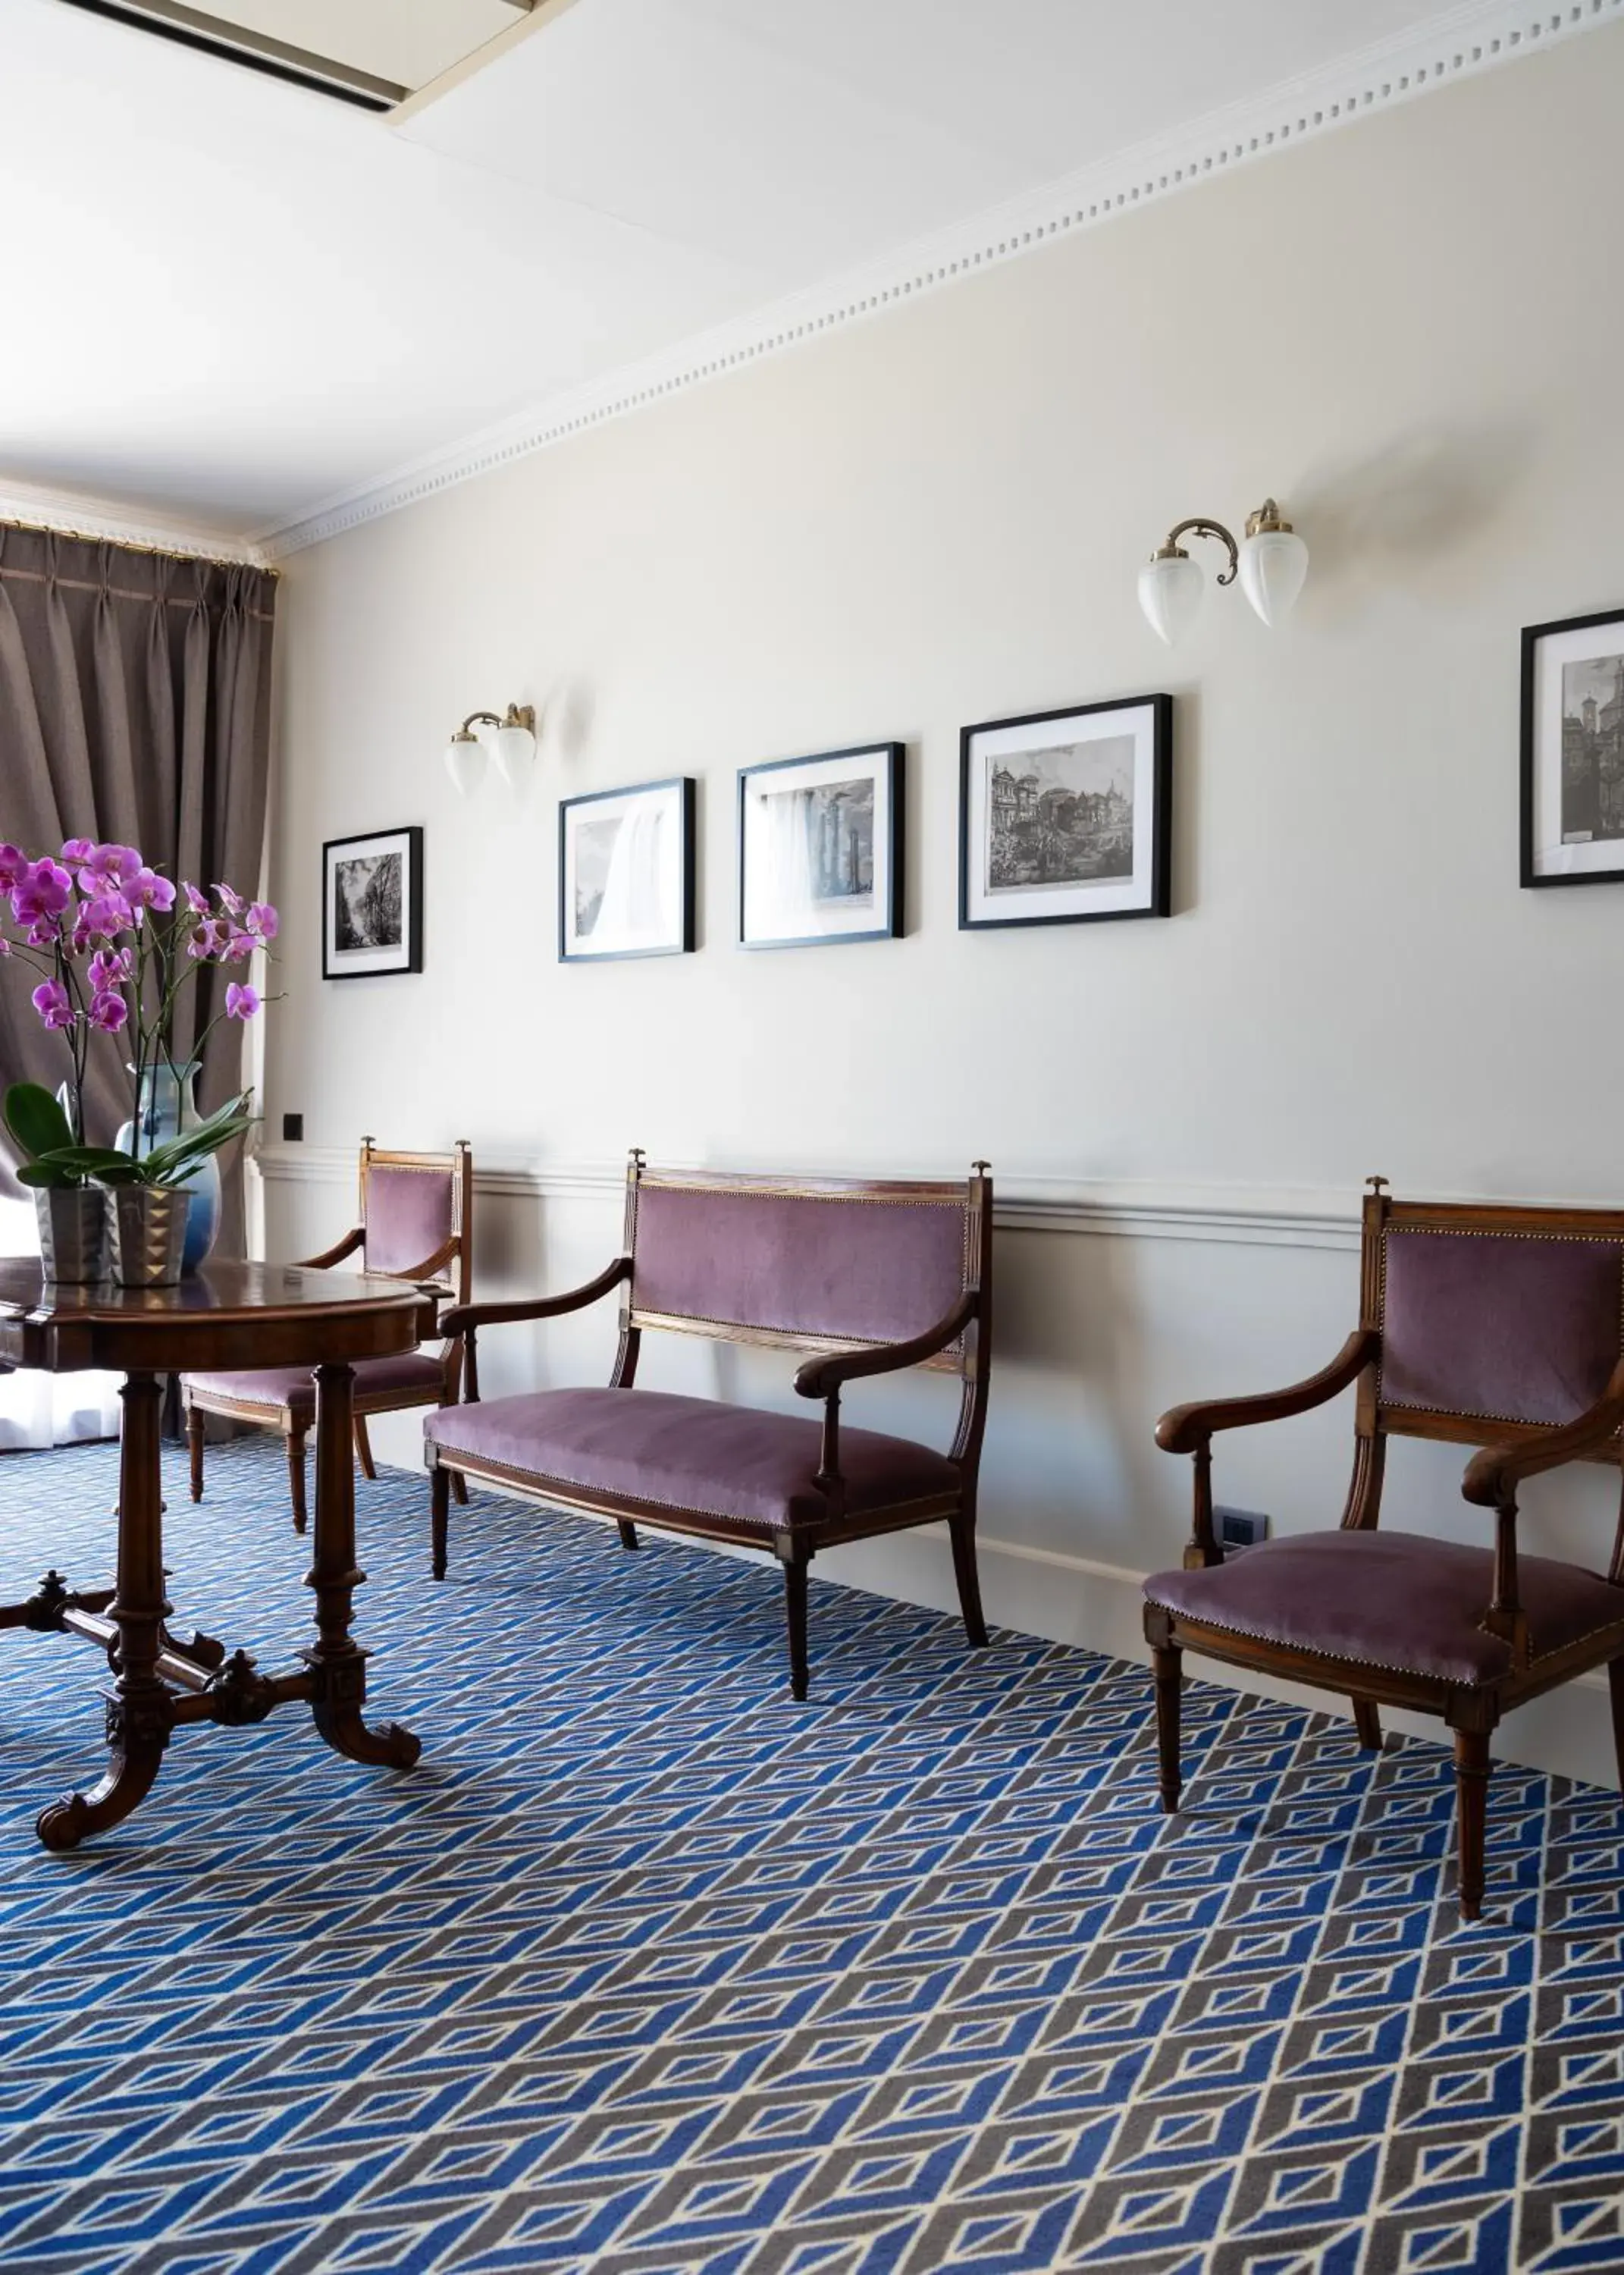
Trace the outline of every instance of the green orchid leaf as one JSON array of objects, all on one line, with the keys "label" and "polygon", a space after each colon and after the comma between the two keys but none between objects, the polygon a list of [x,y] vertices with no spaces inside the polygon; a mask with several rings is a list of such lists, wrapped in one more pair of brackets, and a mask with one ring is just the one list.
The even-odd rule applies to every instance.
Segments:
[{"label": "green orchid leaf", "polygon": [[66,1190],[77,1188],[86,1182],[82,1175],[62,1168],[46,1160],[37,1160],[20,1166],[16,1173],[19,1182],[28,1187],[39,1190]]},{"label": "green orchid leaf", "polygon": [[73,1144],[73,1134],[66,1115],[57,1098],[39,1084],[17,1081],[6,1088],[2,1109],[5,1126],[21,1152],[31,1159]]}]

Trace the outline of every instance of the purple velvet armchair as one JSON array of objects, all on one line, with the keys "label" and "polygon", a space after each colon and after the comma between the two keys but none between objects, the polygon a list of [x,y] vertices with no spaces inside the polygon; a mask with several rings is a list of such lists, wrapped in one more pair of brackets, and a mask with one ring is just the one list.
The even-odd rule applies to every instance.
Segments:
[{"label": "purple velvet armchair", "polygon": [[[435,1578],[447,1572],[449,1490],[468,1477],[546,1503],[615,1518],[624,1547],[636,1549],[638,1523],[765,1550],[782,1564],[792,1695],[807,1695],[807,1568],[817,1549],[928,1523],[948,1523],[965,1630],[972,1645],[986,1643],[973,1547],[978,1473],[991,1360],[991,1182],[980,1163],[964,1184],[866,1183],[649,1171],[635,1152],[629,1165],[623,1251],[593,1282],[559,1297],[457,1307],[442,1324],[465,1342],[465,1402],[425,1417]],[[480,1402],[477,1336],[483,1327],[570,1312],[619,1291],[620,1343],[609,1387],[555,1390]],[[796,1392],[823,1405],[821,1419],[633,1387],[641,1338],[651,1328],[808,1353],[794,1378]],[[915,1365],[954,1372],[963,1384],[956,1433],[948,1452],[842,1423],[842,1391],[858,1380]]]},{"label": "purple velvet armchair", "polygon": [[[1505,1712],[1595,1667],[1607,1666],[1620,1781],[1624,1784],[1624,1515],[1605,1572],[1519,1553],[1517,1492],[1524,1478],[1577,1459],[1619,1465],[1624,1411],[1624,1212],[1430,1205],[1393,1201],[1375,1178],[1363,1213],[1361,1324],[1327,1369],[1285,1392],[1178,1407],[1160,1420],[1158,1444],[1195,1458],[1195,1523],[1182,1568],[1147,1579],[1144,1629],[1154,1656],[1162,1806],[1180,1804],[1179,1706],[1183,1650],[1350,1697],[1361,1744],[1379,1748],[1381,1703],[1439,1713],[1454,1734],[1461,1912],[1475,1919],[1483,1901],[1489,1737]],[[1225,1562],[1213,1531],[1210,1440],[1220,1431],[1306,1411],[1356,1384],[1353,1474],[1340,1530],[1280,1537]],[[1402,1433],[1483,1447],[1466,1467],[1462,1489],[1466,1502],[1493,1514],[1492,1546],[1377,1529],[1387,1440]]]},{"label": "purple velvet armchair", "polygon": [[[359,1177],[359,1222],[331,1248],[305,1261],[306,1268],[329,1268],[359,1251],[365,1272],[441,1287],[453,1304],[467,1304],[472,1291],[472,1164],[468,1141],[458,1141],[451,1154],[384,1151],[368,1137],[362,1141]],[[203,1499],[206,1413],[280,1429],[286,1441],[293,1524],[300,1533],[306,1530],[306,1439],[316,1415],[314,1381],[311,1369],[294,1366],[248,1372],[191,1374],[182,1379],[182,1399],[187,1416],[193,1501]],[[384,1412],[455,1403],[460,1387],[463,1347],[454,1333],[437,1349],[358,1363],[354,1371],[354,1429],[357,1456],[367,1478],[375,1477],[366,1417]]]}]

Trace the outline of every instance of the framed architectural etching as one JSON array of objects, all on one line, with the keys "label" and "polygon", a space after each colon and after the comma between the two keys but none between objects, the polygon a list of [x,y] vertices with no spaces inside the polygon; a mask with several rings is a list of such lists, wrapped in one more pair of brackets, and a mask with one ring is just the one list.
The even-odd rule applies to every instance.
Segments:
[{"label": "framed architectural etching", "polygon": [[901,743],[884,743],[805,758],[767,762],[739,771],[738,848],[741,945],[750,948],[827,944],[901,937],[903,928],[904,748]]},{"label": "framed architectural etching", "polygon": [[559,953],[561,961],[603,960],[689,953],[695,946],[695,781],[682,777],[564,799],[559,808]]},{"label": "framed architectural etching", "polygon": [[1527,628],[1522,634],[1521,773],[1521,884],[1527,887],[1607,881],[1624,878],[1624,610]]},{"label": "framed architectural etching", "polygon": [[389,973],[421,972],[423,954],[423,829],[417,826],[329,842],[323,846],[323,979],[340,979]]},{"label": "framed architectural etching", "polygon": [[961,734],[960,834],[960,926],[965,929],[1169,915],[1170,910],[1171,697],[1158,694],[966,727]]}]

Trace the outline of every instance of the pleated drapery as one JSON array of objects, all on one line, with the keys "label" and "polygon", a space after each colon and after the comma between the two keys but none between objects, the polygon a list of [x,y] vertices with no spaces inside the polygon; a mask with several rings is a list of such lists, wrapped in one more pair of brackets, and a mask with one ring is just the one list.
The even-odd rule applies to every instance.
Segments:
[{"label": "pleated drapery", "polygon": [[[170,556],[0,522],[0,836],[34,853],[53,852],[72,835],[132,843],[167,875],[255,893],[261,873],[268,769],[275,576],[254,567]],[[0,1081],[34,1078],[54,1089],[69,1070],[62,1039],[40,1026],[19,971],[0,971]],[[125,1037],[94,1037],[86,1087],[87,1130],[93,1142],[108,1143],[130,1110]],[[207,1040],[198,1094],[206,1111],[241,1086],[243,1031],[234,1021],[218,1025]],[[205,965],[182,1006],[174,1044],[178,1062],[218,1008],[227,975]],[[224,1162],[223,1252],[242,1252],[243,1181],[238,1148]]]}]

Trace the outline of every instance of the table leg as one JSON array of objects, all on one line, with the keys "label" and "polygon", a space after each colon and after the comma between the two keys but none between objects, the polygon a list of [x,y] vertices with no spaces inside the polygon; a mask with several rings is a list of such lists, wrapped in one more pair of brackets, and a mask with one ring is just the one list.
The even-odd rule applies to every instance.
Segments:
[{"label": "table leg", "polygon": [[353,1454],[353,1372],[347,1364],[325,1364],[316,1367],[316,1461],[313,1561],[306,1583],[315,1591],[318,1644],[304,1654],[315,1682],[311,1705],[320,1735],[336,1751],[364,1764],[409,1769],[420,1757],[420,1740],[397,1724],[374,1729],[361,1717],[366,1691],[366,1653],[351,1635],[353,1592],[366,1576],[356,1566]]},{"label": "table leg", "polygon": [[122,1821],[145,1798],[158,1773],[170,1728],[170,1695],[155,1670],[169,1605],[165,1599],[162,1537],[161,1379],[149,1372],[131,1372],[123,1387],[117,1591],[108,1611],[117,1629],[116,1689],[107,1701],[107,1727],[110,1757],[105,1775],[90,1792],[68,1794],[43,1811],[37,1822],[38,1838],[50,1849],[65,1850]]}]

